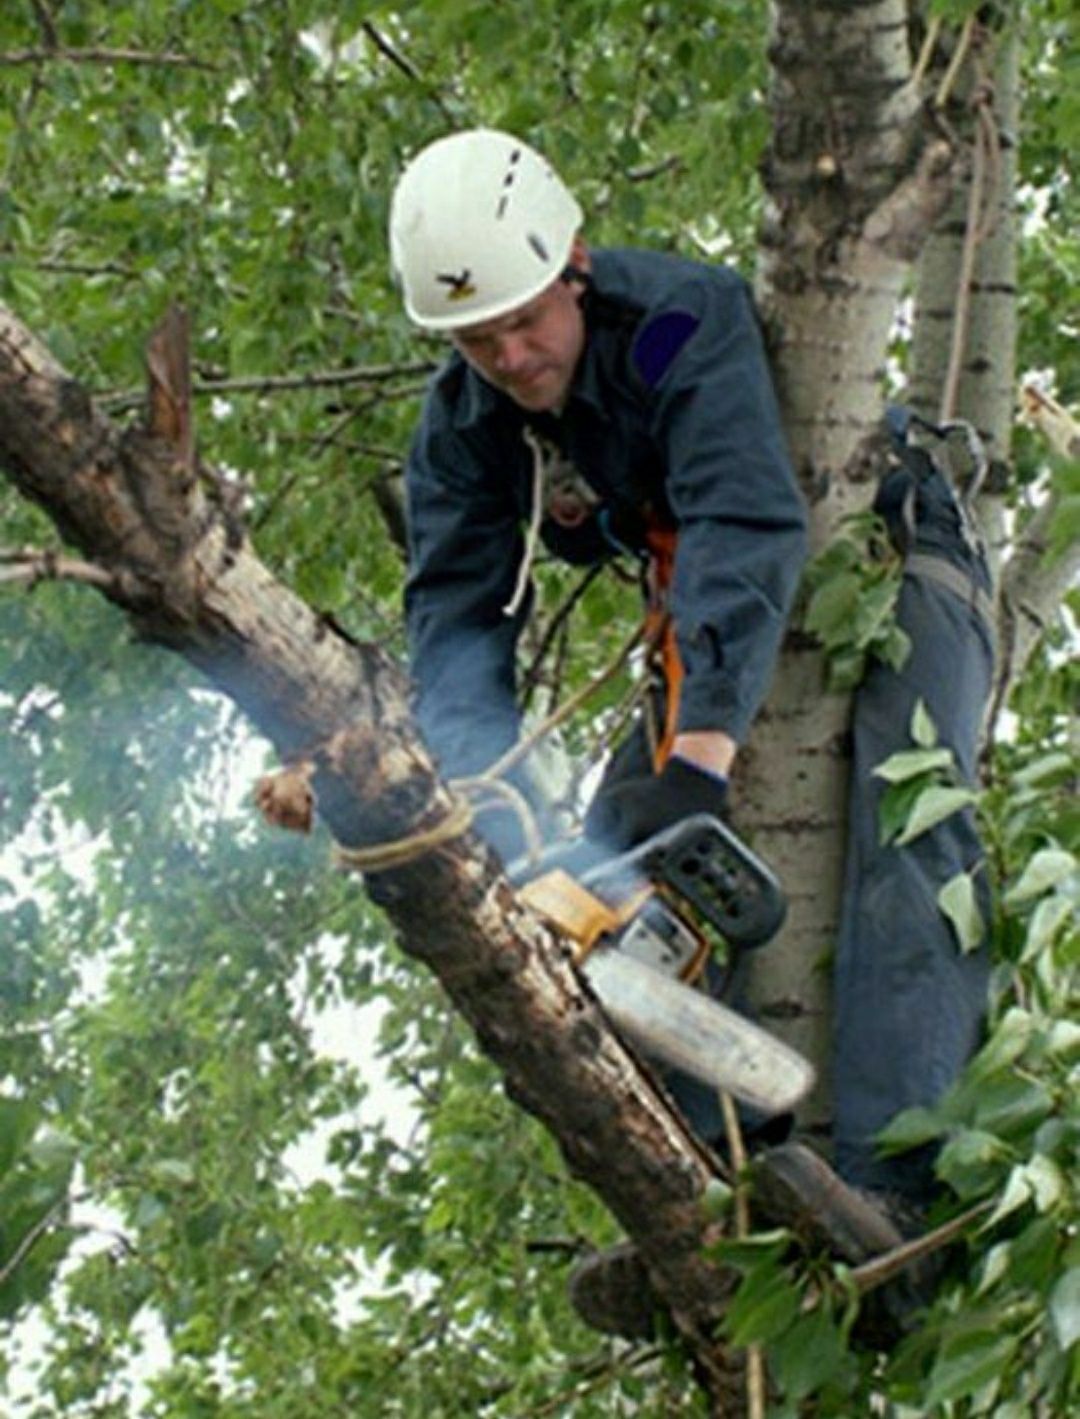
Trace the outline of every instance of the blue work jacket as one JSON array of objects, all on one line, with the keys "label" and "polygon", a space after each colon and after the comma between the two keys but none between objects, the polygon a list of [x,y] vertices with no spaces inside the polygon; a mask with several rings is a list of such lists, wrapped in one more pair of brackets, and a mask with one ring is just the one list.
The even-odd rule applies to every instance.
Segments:
[{"label": "blue work jacket", "polygon": [[527,429],[550,458],[540,533],[548,550],[572,562],[587,563],[641,547],[645,518],[675,527],[678,541],[669,600],[684,672],[679,728],[721,731],[741,742],[766,692],[806,552],[806,510],[791,468],[758,324],[746,283],[732,270],[656,252],[593,251],[592,284],[585,298],[586,344],[562,414],[528,414],[453,354],[432,380],[406,469],[410,569],[405,593],[409,650],[420,730],[448,776],[477,773],[513,743],[520,729],[514,689],[515,647],[530,604],[527,595],[508,616],[524,554],[524,537],[537,487]]}]

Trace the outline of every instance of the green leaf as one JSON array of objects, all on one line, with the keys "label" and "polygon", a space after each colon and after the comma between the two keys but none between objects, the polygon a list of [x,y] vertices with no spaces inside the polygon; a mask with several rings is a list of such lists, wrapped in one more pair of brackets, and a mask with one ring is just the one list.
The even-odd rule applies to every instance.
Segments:
[{"label": "green leaf", "polygon": [[889,842],[899,834],[907,822],[915,802],[925,787],[925,780],[922,776],[887,787],[882,795],[879,810],[879,840],[883,845]]},{"label": "green leaf", "polygon": [[1072,755],[1063,751],[1056,751],[1039,757],[1013,775],[1013,782],[1017,785],[1023,787],[1037,786],[1052,778],[1066,777],[1074,771],[1074,761]]},{"label": "green leaf", "polygon": [[998,1336],[991,1331],[965,1334],[943,1347],[934,1364],[925,1398],[927,1409],[972,1395],[997,1376],[1006,1367],[1016,1350],[1018,1342],[1013,1335]]},{"label": "green leaf", "polygon": [[723,1323],[724,1331],[733,1345],[742,1346],[755,1343],[767,1344],[784,1333],[798,1315],[801,1305],[801,1294],[784,1270],[770,1260],[759,1264],[748,1272],[737,1289],[725,1312]]},{"label": "green leaf", "polygon": [[919,795],[903,830],[896,840],[897,846],[907,845],[955,813],[977,801],[977,795],[970,789],[937,786],[926,789]]},{"label": "green leaf", "polygon": [[937,769],[946,769],[952,766],[954,760],[952,752],[948,747],[923,747],[918,749],[897,751],[873,769],[873,775],[893,784],[901,783]]},{"label": "green leaf", "polygon": [[857,573],[847,572],[834,576],[823,584],[811,598],[806,610],[805,625],[807,630],[818,637],[826,647],[845,641],[858,603],[861,581]]},{"label": "green leaf", "polygon": [[1007,1151],[1005,1144],[994,1135],[978,1129],[964,1129],[951,1138],[942,1148],[937,1161],[937,1173],[963,1198],[973,1197],[992,1185]]},{"label": "green leaf", "polygon": [[714,1177],[708,1183],[702,1195],[702,1208],[705,1216],[710,1220],[715,1221],[729,1214],[735,1197],[735,1190],[721,1179]]},{"label": "green leaf", "polygon": [[757,1267],[765,1254],[770,1254],[773,1260],[778,1259],[791,1242],[791,1232],[785,1228],[775,1228],[767,1231],[754,1232],[745,1237],[723,1237],[709,1245],[709,1254],[712,1259],[739,1268]]},{"label": "green leaf", "polygon": [[769,1360],[785,1398],[800,1399],[811,1394],[829,1379],[834,1378],[843,1362],[846,1350],[843,1334],[821,1302],[812,1313],[800,1316],[770,1348]]},{"label": "green leaf", "polygon": [[940,1137],[945,1130],[946,1125],[935,1113],[923,1107],[913,1107],[904,1110],[895,1116],[876,1136],[877,1143],[889,1154],[900,1152],[915,1148]]},{"label": "green leaf", "polygon": [[156,1180],[163,1183],[185,1186],[191,1185],[195,1180],[195,1170],[190,1160],[179,1158],[164,1158],[155,1161],[152,1167],[152,1173]]},{"label": "green leaf", "polygon": [[1037,1210],[1041,1212],[1047,1212],[1056,1206],[1066,1195],[1067,1185],[1060,1169],[1052,1159],[1044,1155],[1036,1154],[1023,1169],[1023,1175],[1030,1186]]},{"label": "green leaf", "polygon": [[977,948],[984,940],[986,928],[978,905],[972,873],[961,872],[954,877],[938,892],[937,903],[952,925],[961,952],[966,954]]},{"label": "green leaf", "polygon": [[[1033,1195],[1032,1186],[1026,1175],[1026,1170],[1018,1164],[1011,1170],[1005,1187],[993,1211],[984,1223],[981,1230],[991,1229],[1004,1218],[1030,1202]],[[1007,1244],[1004,1254],[1007,1258]]]},{"label": "green leaf", "polygon": [[1006,1011],[993,1030],[990,1038],[970,1063],[968,1072],[972,1078],[981,1079],[1012,1064],[1027,1049],[1035,1030],[1035,1019],[1030,1012],[1019,1007],[1013,1007]]},{"label": "green leaf", "polygon": [[1029,922],[1021,957],[1021,961],[1028,961],[1039,955],[1053,943],[1061,930],[1076,914],[1076,904],[1062,893],[1043,897],[1037,904]]},{"label": "green leaf", "polygon": [[1057,886],[1077,870],[1077,861],[1073,854],[1057,848],[1047,848],[1036,852],[1027,864],[1019,880],[1006,892],[1004,900],[1010,906],[1028,901]]},{"label": "green leaf", "polygon": [[1080,1340],[1080,1267],[1073,1267],[1064,1273],[1054,1286],[1049,1299],[1049,1314],[1057,1340],[1063,1350],[1067,1350]]},{"label": "green leaf", "polygon": [[921,748],[930,748],[936,746],[938,739],[938,734],[936,726],[921,696],[916,702],[912,715],[911,723],[909,732],[914,743]]},{"label": "green leaf", "polygon": [[0,1177],[10,1169],[19,1153],[33,1134],[40,1117],[40,1109],[31,1100],[0,1097]]},{"label": "green leaf", "polygon": [[[1008,1273],[1011,1248],[1011,1242],[1002,1242],[993,1246],[986,1253],[981,1265],[976,1293],[980,1296],[989,1291]],[[992,1220],[984,1224],[983,1231],[992,1224]],[[1027,1200],[1026,1196],[1021,1199],[1021,1203]],[[1002,1217],[1008,1212],[1001,1212]]]}]

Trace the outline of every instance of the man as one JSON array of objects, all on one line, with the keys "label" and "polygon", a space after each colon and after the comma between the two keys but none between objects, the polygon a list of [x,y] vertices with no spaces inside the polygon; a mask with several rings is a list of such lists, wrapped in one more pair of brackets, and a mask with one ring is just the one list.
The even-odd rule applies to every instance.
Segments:
[{"label": "man", "polygon": [[[746,286],[735,272],[662,254],[623,250],[590,251],[582,235],[580,205],[542,157],[510,134],[478,129],[446,137],[425,148],[406,169],[394,193],[390,225],[392,260],[408,314],[419,327],[447,335],[453,352],[430,386],[406,472],[411,562],[405,604],[420,727],[446,776],[475,775],[515,743],[520,726],[514,695],[514,650],[530,605],[529,569],[537,537],[558,557],[583,564],[625,553],[650,560],[654,583],[665,581],[676,652],[669,659],[669,722],[663,742],[651,745],[640,730],[617,752],[586,819],[586,834],[609,847],[625,847],[695,812],[722,813],[735,755],[766,692],[807,549],[805,508],[790,466],[759,328]],[[774,1162],[767,1185],[776,1208],[807,1207],[829,1243],[854,1262],[901,1241],[898,1231],[802,1145],[789,1143],[766,1154]],[[647,1281],[630,1269],[599,1268],[576,1287],[579,1309],[600,1328],[649,1328]],[[723,1138],[717,1102],[676,1079],[675,1096],[692,1125],[711,1143]],[[521,849],[515,816],[500,812],[477,825],[505,859]],[[636,1316],[619,1307],[634,1290],[642,1301]]]},{"label": "man", "polygon": [[[642,740],[623,753],[586,826],[592,835],[620,847],[695,810],[721,811],[731,764],[767,688],[806,550],[805,511],[788,459],[758,326],[745,284],[733,272],[655,253],[589,250],[581,236],[581,207],[541,156],[510,135],[479,129],[430,144],[409,166],[395,191],[391,219],[392,258],[410,316],[422,329],[445,332],[455,352],[430,389],[406,473],[411,558],[406,605],[419,723],[447,776],[473,774],[495,760],[519,735],[513,683],[514,649],[531,602],[528,571],[537,534],[554,555],[583,564],[627,552],[645,557],[668,533],[676,536],[669,597],[684,682],[665,762],[655,774]],[[515,820],[505,812],[479,825],[505,858],[519,847]],[[618,804],[606,802],[617,781]]]}]

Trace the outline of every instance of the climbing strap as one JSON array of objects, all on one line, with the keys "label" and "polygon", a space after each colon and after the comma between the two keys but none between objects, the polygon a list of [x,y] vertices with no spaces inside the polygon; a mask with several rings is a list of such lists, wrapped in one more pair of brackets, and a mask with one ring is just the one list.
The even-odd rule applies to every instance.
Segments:
[{"label": "climbing strap", "polygon": [[663,723],[654,732],[652,748],[654,770],[660,772],[668,759],[677,731],[682,688],[685,672],[678,649],[674,621],[670,613],[669,599],[677,541],[676,529],[653,522],[646,530],[646,543],[650,555],[645,575],[646,611],[644,626],[644,639],[649,651],[650,668],[658,674],[663,688]]}]

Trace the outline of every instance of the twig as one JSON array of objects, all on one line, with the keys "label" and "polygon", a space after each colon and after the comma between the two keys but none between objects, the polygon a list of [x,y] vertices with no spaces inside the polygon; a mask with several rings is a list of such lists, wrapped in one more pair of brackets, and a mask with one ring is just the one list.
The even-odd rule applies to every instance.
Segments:
[{"label": "twig", "polygon": [[54,19],[52,14],[43,0],[32,0],[32,6],[42,32],[43,41],[49,48],[54,49],[59,46],[59,38]]},{"label": "twig", "polygon": [[376,50],[409,79],[423,89],[428,98],[435,104],[444,118],[450,121],[453,116],[441,97],[424,78],[422,74],[408,57],[401,53],[379,29],[369,19],[361,23],[361,30],[370,39]]},{"label": "twig", "polygon": [[640,624],[620,649],[610,664],[548,716],[534,729],[522,738],[479,776],[485,780],[496,780],[524,757],[534,745],[561,724],[605,684],[619,673],[640,641],[644,627]]},{"label": "twig", "polygon": [[303,447],[322,453],[326,444],[331,444],[335,450],[368,459],[376,460],[398,472],[403,467],[405,460],[401,450],[387,445],[372,444],[361,440],[347,440],[337,436],[331,439],[324,435],[283,435],[279,435],[278,442],[283,447]]},{"label": "twig", "polygon": [[672,154],[652,164],[629,170],[625,173],[626,180],[632,183],[639,183],[648,181],[672,171],[680,171],[684,165],[682,157],[677,154]]},{"label": "twig", "polygon": [[922,82],[928,69],[942,26],[942,20],[940,16],[935,16],[930,20],[920,53],[911,75],[910,81],[913,87],[917,88]]},{"label": "twig", "polygon": [[575,1404],[622,1372],[639,1370],[661,1358],[664,1353],[662,1347],[652,1344],[630,1350],[612,1358],[606,1352],[590,1371],[574,1383],[572,1387],[554,1395],[522,1413],[521,1419],[546,1419],[552,1415],[571,1412],[563,1406]]},{"label": "twig", "polygon": [[395,47],[370,20],[364,20],[361,25],[362,32],[367,35],[377,50],[394,66],[415,83],[422,84],[423,80],[421,73],[412,62]]},{"label": "twig", "polygon": [[0,583],[25,583],[31,588],[41,580],[71,580],[103,588],[115,585],[115,575],[96,564],[62,556],[49,549],[28,549],[0,550]]},{"label": "twig", "polygon": [[72,1200],[68,1194],[64,1194],[28,1231],[7,1261],[0,1268],[0,1288],[2,1288],[22,1263],[38,1240],[51,1228],[56,1221],[68,1208]]},{"label": "twig", "polygon": [[947,102],[967,54],[973,38],[975,25],[975,15],[969,15],[965,21],[954,53],[936,94],[934,102],[936,108],[943,108]]},{"label": "twig", "polygon": [[588,569],[571,592],[557,609],[545,628],[541,641],[528,667],[522,677],[521,700],[522,708],[526,707],[533,691],[538,683],[540,669],[555,637],[589,587],[604,568],[604,563],[598,563]]},{"label": "twig", "polygon": [[852,1270],[850,1276],[861,1295],[876,1289],[916,1262],[932,1254],[951,1242],[966,1229],[969,1224],[994,1206],[994,1201],[989,1199],[976,1205],[931,1231],[877,1256]]},{"label": "twig", "polygon": [[[720,1090],[720,1100],[732,1169],[736,1179],[735,1194],[735,1222],[736,1236],[741,1239],[750,1234],[750,1216],[748,1195],[744,1179],[747,1165],[747,1155],[733,1097],[726,1090]],[[748,1419],[765,1419],[766,1407],[766,1394],[764,1357],[761,1345],[755,1343],[747,1346],[747,1363],[746,1382]]]},{"label": "twig", "polygon": [[129,278],[134,276],[135,272],[129,268],[113,263],[94,264],[47,259],[36,260],[17,253],[2,253],[0,257],[0,265],[11,266],[28,266],[33,269],[54,274],[68,274],[82,276],[97,276],[102,275]]},{"label": "twig", "polygon": [[0,52],[0,66],[40,65],[48,62],[117,64],[156,65],[193,68],[211,72],[220,72],[220,65],[174,52],[155,52],[126,49],[93,48],[87,49],[46,47],[42,48]]},{"label": "twig", "polygon": [[1080,459],[1080,421],[1059,403],[1033,384],[1025,384],[1021,390],[1021,403],[1023,415],[1043,436],[1060,456],[1067,459]]},{"label": "twig", "polygon": [[[418,361],[404,364],[363,366],[297,375],[241,377],[202,381],[192,385],[192,395],[267,393],[318,388],[381,385],[396,378],[431,373],[436,365],[429,361]],[[100,395],[97,402],[103,407],[118,412],[141,405],[144,391],[131,389]],[[383,397],[400,397],[421,391],[424,386],[408,385]]]}]

